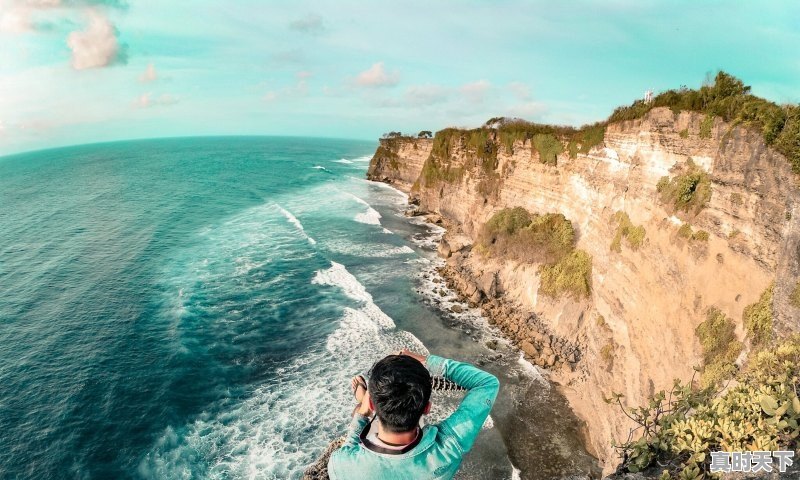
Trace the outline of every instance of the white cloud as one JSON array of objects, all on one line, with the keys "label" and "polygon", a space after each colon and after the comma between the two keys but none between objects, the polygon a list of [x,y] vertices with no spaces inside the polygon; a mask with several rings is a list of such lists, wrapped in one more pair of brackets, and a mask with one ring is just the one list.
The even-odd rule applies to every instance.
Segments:
[{"label": "white cloud", "polygon": [[446,87],[438,85],[415,85],[407,88],[404,97],[407,104],[415,106],[422,106],[442,103],[448,99],[451,93],[450,89]]},{"label": "white cloud", "polygon": [[116,30],[108,18],[94,9],[88,11],[89,22],[85,30],[70,33],[67,39],[67,44],[72,51],[72,66],[77,70],[102,67],[110,65],[119,57],[119,46],[116,35]]},{"label": "white cloud", "polygon": [[324,32],[325,28],[323,20],[321,16],[316,14],[308,14],[306,17],[292,21],[289,26],[293,30],[314,35]]},{"label": "white cloud", "polygon": [[397,71],[387,72],[382,61],[374,64],[368,69],[358,74],[355,81],[357,85],[367,87],[387,87],[396,85],[399,80],[399,74]]},{"label": "white cloud", "polygon": [[460,91],[466,100],[474,104],[480,104],[484,102],[491,87],[490,81],[484,80],[478,80],[478,81],[466,84],[460,87]]},{"label": "white cloud", "polygon": [[148,92],[143,94],[134,101],[134,106],[138,108],[148,108],[152,107],[172,105],[178,102],[178,99],[174,96],[170,94],[162,94],[157,97]]},{"label": "white cloud", "polygon": [[154,66],[152,63],[149,63],[144,73],[140,74],[139,81],[142,83],[149,83],[158,79],[158,75]]},{"label": "white cloud", "polygon": [[530,88],[525,84],[521,82],[511,82],[509,85],[509,89],[516,98],[521,101],[530,101],[532,97],[531,95]]}]

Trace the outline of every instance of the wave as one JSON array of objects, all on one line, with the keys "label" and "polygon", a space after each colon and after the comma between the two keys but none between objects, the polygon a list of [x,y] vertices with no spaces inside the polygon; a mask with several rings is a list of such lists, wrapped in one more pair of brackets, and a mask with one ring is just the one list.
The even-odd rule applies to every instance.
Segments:
[{"label": "wave", "polygon": [[315,169],[323,171],[329,173],[333,173],[325,167],[320,165],[317,165],[310,168]]},{"label": "wave", "polygon": [[353,164],[354,162],[350,160],[344,159],[341,159],[337,160],[333,160],[334,163],[349,164]]},{"label": "wave", "polygon": [[373,157],[373,155],[366,155],[364,156],[363,156],[352,159],[352,162],[370,162]]},{"label": "wave", "polygon": [[310,244],[315,245],[317,242],[305,232],[304,226],[302,224],[293,214],[281,206],[277,204],[275,205],[279,210],[285,217],[288,221],[294,225],[298,231],[300,233],[307,239]]},{"label": "wave", "polygon": [[375,225],[381,225],[380,219],[382,218],[381,214],[370,205],[370,204],[359,197],[349,192],[344,192],[349,196],[357,202],[367,207],[367,211],[357,214],[354,218],[355,221],[366,224]]},{"label": "wave", "polygon": [[[330,441],[343,433],[352,410],[352,394],[348,380],[355,374],[366,371],[376,359],[405,347],[427,355],[424,345],[411,333],[396,330],[394,321],[375,304],[370,293],[341,263],[331,262],[330,268],[315,271],[311,284],[339,289],[352,304],[344,308],[337,328],[328,338],[326,344],[314,347],[283,367],[279,368],[271,381],[255,389],[244,400],[233,394],[212,406],[190,423],[178,428],[168,427],[139,465],[138,474],[146,478],[204,478],[213,479],[242,478],[271,479],[299,477],[305,466],[311,463]],[[448,413],[440,407],[433,411],[437,419]]]}]

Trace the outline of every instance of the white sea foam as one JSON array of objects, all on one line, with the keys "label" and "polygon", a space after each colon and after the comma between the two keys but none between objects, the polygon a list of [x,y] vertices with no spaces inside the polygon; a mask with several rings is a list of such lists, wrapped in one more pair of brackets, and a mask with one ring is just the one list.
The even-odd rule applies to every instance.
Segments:
[{"label": "white sea foam", "polygon": [[392,234],[394,233],[390,230],[386,228],[383,228],[382,232],[386,234]]},{"label": "white sea foam", "polygon": [[[374,302],[370,292],[341,264],[332,261],[330,268],[317,271],[312,280],[312,284],[339,289],[354,304],[345,308],[339,324],[324,346],[313,347],[276,372],[275,378],[255,389],[244,399],[234,396],[221,400],[196,417],[191,423],[181,427],[168,427],[139,465],[138,472],[144,478],[272,479],[295,478],[331,440],[342,434],[352,409],[352,394],[348,380],[355,374],[366,371],[375,359],[405,347],[427,355],[427,351],[418,339],[408,332],[395,330],[393,321]],[[440,407],[433,412],[439,417],[448,413]]]},{"label": "white sea foam", "polygon": [[367,207],[367,211],[359,213],[355,216],[354,220],[361,223],[375,225],[380,225],[381,214],[369,205],[370,204],[359,197],[353,194],[348,192],[344,192],[350,197],[357,202]]},{"label": "white sea foam", "polygon": [[353,161],[345,159],[341,159],[337,160],[333,160],[333,162],[337,163],[346,164],[353,164]]},{"label": "white sea foam", "polygon": [[372,158],[372,155],[364,155],[366,156],[358,157],[351,160],[354,162],[370,162]]},{"label": "white sea foam", "polygon": [[277,204],[276,205],[281,213],[285,216],[287,220],[295,226],[299,233],[300,233],[308,240],[310,244],[315,245],[317,242],[305,232],[304,226],[302,224],[293,214],[281,206]]},{"label": "white sea foam", "polygon": [[311,167],[311,168],[320,170],[328,172],[329,171],[326,167],[319,165],[318,165]]}]

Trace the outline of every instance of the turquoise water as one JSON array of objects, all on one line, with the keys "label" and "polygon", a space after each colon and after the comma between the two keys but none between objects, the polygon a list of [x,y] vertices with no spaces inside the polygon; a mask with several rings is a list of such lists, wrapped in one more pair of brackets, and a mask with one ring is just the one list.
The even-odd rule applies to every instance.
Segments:
[{"label": "turquoise water", "polygon": [[[428,246],[432,228],[403,218],[404,195],[387,187],[362,180],[375,143],[324,139],[233,137],[156,140],[101,144],[37,152],[0,159],[0,473],[2,478],[197,478],[295,478],[344,427],[352,407],[347,380],[385,354],[404,346],[474,360],[490,355],[475,327],[441,316],[420,275],[436,263]],[[530,445],[518,437],[533,416],[520,413],[520,404],[532,404],[542,418],[529,438],[546,445],[545,471],[581,472],[587,460],[571,458],[578,444],[574,425],[550,418],[569,414],[547,395],[546,384],[534,381],[511,355],[489,367],[504,377],[506,396],[471,457],[464,478],[511,478],[513,461],[526,475]]]}]

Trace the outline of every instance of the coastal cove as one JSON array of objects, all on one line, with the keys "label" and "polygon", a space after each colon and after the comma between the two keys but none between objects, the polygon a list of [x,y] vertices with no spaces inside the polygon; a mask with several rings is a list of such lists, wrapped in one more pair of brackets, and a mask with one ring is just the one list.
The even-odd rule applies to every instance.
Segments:
[{"label": "coastal cove", "polygon": [[[0,286],[7,293],[0,302],[0,316],[6,321],[0,348],[0,378],[6,386],[0,398],[0,418],[6,427],[0,445],[5,452],[0,469],[12,476],[48,478],[245,478],[268,479],[299,478],[304,468],[345,428],[352,407],[348,378],[387,353],[406,347],[479,363],[502,379],[501,396],[473,452],[466,459],[458,478],[583,478],[596,467],[580,443],[580,425],[556,389],[472,309],[444,284],[436,269],[442,264],[435,251],[443,229],[405,215],[408,197],[392,188],[364,179],[374,143],[337,140],[258,137],[230,137],[157,140],[100,144],[29,153],[0,160],[0,200],[7,209],[2,212]],[[433,420],[450,409],[459,398],[436,398]]]}]

